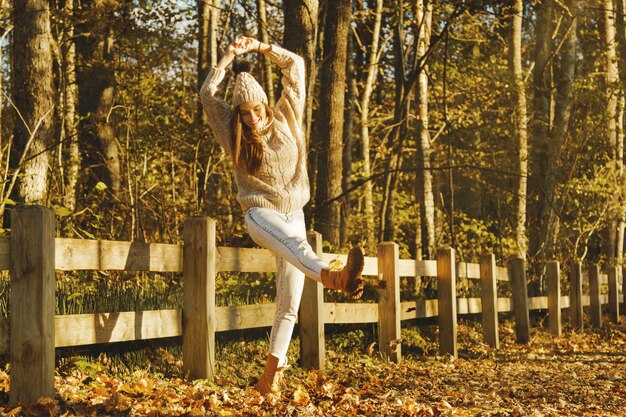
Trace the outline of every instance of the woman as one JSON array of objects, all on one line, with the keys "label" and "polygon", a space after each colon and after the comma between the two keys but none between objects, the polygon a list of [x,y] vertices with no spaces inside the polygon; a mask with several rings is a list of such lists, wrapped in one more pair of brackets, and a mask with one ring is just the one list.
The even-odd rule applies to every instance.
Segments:
[{"label": "woman", "polygon": [[[245,221],[251,238],[258,244],[272,251],[276,257],[277,279],[276,313],[270,336],[270,349],[263,374],[255,386],[264,395],[272,390],[276,374],[287,366],[286,355],[298,312],[305,276],[314,279],[329,288],[341,290],[358,299],[362,292],[361,275],[364,263],[363,254],[359,248],[353,248],[343,269],[335,270],[318,258],[307,241],[304,217],[302,208],[310,199],[309,183],[306,167],[306,148],[301,130],[305,100],[304,63],[302,58],[275,45],[268,45],[248,37],[238,37],[227,49],[227,53],[209,73],[200,91],[203,107],[214,135],[232,158],[238,191],[237,199],[245,212]],[[234,57],[250,51],[261,52],[281,68],[283,92],[274,109],[269,109],[266,93],[249,72],[236,69],[236,78],[232,96],[232,109],[214,94]]]}]

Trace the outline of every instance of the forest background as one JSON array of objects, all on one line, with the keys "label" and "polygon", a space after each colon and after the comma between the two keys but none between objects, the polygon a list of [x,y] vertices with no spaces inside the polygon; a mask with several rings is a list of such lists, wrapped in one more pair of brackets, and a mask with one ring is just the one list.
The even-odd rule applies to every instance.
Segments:
[{"label": "forest background", "polygon": [[[0,217],[16,203],[40,203],[56,209],[58,236],[157,242],[179,242],[182,223],[187,215],[202,214],[216,218],[220,245],[248,245],[229,159],[213,139],[201,112],[197,90],[232,38],[243,34],[283,46],[306,58],[308,98],[304,130],[308,145],[312,200],[306,208],[310,228],[322,233],[328,250],[340,250],[349,242],[364,244],[371,256],[380,240],[398,241],[403,257],[433,259],[436,247],[453,246],[462,260],[473,261],[482,253],[493,252],[503,261],[513,254],[527,258],[532,286],[540,291],[545,260],[580,260],[607,265],[622,264],[625,213],[623,156],[626,73],[626,37],[623,0],[464,1],[388,0],[180,0],[176,1],[56,0],[0,1],[1,70],[0,123]],[[280,94],[280,72],[260,55],[250,54],[256,75],[273,103]],[[233,78],[229,72],[219,91],[229,101]]]}]

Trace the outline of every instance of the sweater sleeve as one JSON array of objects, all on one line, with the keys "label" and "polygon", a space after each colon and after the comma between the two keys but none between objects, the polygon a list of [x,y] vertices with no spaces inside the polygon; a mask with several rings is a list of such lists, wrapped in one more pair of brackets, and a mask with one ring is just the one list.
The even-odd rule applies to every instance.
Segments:
[{"label": "sweater sleeve", "polygon": [[207,76],[200,90],[200,97],[203,107],[204,113],[206,114],[208,123],[215,137],[228,154],[230,152],[230,123],[232,112],[229,105],[222,100],[215,94],[218,86],[224,78],[225,71],[214,66]]},{"label": "sweater sleeve", "polygon": [[305,67],[304,60],[299,56],[276,45],[271,45],[271,51],[265,54],[281,68],[283,90],[281,96],[277,102],[275,108],[289,122],[295,122],[295,126],[299,131],[302,126],[306,95],[305,84]]}]

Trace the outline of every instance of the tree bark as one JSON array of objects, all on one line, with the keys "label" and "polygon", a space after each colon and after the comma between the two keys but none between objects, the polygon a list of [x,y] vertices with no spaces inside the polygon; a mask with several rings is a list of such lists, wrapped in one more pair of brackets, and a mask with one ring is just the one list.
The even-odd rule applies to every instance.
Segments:
[{"label": "tree bark", "polygon": [[[21,115],[17,117],[14,131],[16,150],[25,157],[21,166],[13,166],[23,172],[18,183],[17,198],[23,202],[45,204],[47,197],[47,183],[50,164],[50,148],[54,140],[52,127],[54,102],[54,93],[52,75],[52,53],[50,43],[51,35],[49,2],[45,0],[24,0],[15,2],[13,12],[14,31],[13,52],[14,102]],[[13,157],[13,162],[19,159]]]},{"label": "tree bark", "polygon": [[[624,156],[624,113],[626,104],[624,103],[625,99],[624,95],[626,91],[626,26],[624,23],[624,14],[626,11],[626,5],[624,0],[615,0],[615,6],[616,10],[615,17],[616,34],[615,38],[617,43],[617,62],[621,93],[620,101],[621,105],[619,114],[620,118],[618,122],[618,137],[621,144],[621,148],[617,156],[621,162]],[[617,244],[618,262],[622,261],[624,254],[624,221],[620,221],[617,231]],[[626,174],[622,163],[620,175],[620,188],[622,192],[626,191]],[[620,219],[626,218],[626,204],[622,203]]]},{"label": "tree bark", "polygon": [[538,184],[533,191],[539,196],[533,212],[536,225],[532,228],[529,245],[531,256],[544,255],[552,250],[546,250],[545,234],[546,210],[551,210],[552,196],[552,189],[548,187],[546,179],[548,170],[551,164],[548,136],[551,130],[552,75],[552,62],[550,58],[552,51],[552,32],[553,0],[542,0],[537,6],[536,14],[534,62],[533,75],[533,107],[534,111],[533,118],[533,170],[536,174],[536,180],[533,184]]},{"label": "tree bark", "polygon": [[342,191],[344,194],[341,204],[341,215],[340,246],[344,247],[348,241],[350,232],[352,200],[349,190],[352,184],[352,160],[353,162],[352,146],[353,142],[352,137],[354,126],[354,119],[356,110],[357,85],[354,62],[354,37],[349,35],[346,71],[346,77],[348,86],[345,99],[346,105],[344,115],[343,150]]},{"label": "tree bark", "polygon": [[[273,77],[272,64],[270,60],[263,54],[260,54],[262,65],[262,77],[264,88],[266,92],[270,106],[273,107],[275,100]],[[257,0],[257,7],[259,15],[258,25],[259,23],[259,39],[266,44],[271,44],[267,28],[266,1],[264,0]]]},{"label": "tree bark", "polygon": [[318,26],[319,0],[291,0],[283,2],[283,6],[285,25],[283,46],[287,49],[303,57],[307,71],[306,82],[307,99],[306,104],[304,126],[304,131],[307,145],[310,145],[314,89],[317,74],[316,53]]},{"label": "tree bark", "polygon": [[[83,27],[83,36],[78,37],[77,48],[82,57],[83,65],[78,69],[77,76],[79,88],[79,110],[85,121],[83,128],[84,135],[82,139],[86,153],[85,158],[95,166],[93,171],[97,180],[106,183],[115,197],[119,195],[121,188],[121,167],[120,152],[111,117],[116,86],[114,54],[114,39],[112,25],[117,4],[109,0],[107,1],[94,1],[91,5],[96,11],[98,17],[96,22],[89,22],[90,27]],[[98,149],[94,149],[94,144],[98,144]]]},{"label": "tree bark", "polygon": [[321,91],[325,92],[320,97],[319,135],[321,147],[319,148],[315,223],[318,230],[326,240],[336,247],[340,242],[340,201],[330,201],[340,195],[342,191],[342,169],[344,112],[346,80],[347,45],[351,12],[351,0],[337,0],[328,2],[328,12],[326,20],[324,46],[324,57],[321,73]]},{"label": "tree bark", "polygon": [[[605,95],[606,105],[605,109],[606,131],[611,160],[614,166],[614,175],[616,183],[616,188],[618,188],[623,163],[621,159],[623,155],[622,146],[618,137],[618,129],[617,125],[618,115],[619,82],[616,51],[616,18],[612,0],[603,0],[603,25],[601,25],[602,39],[604,45],[605,71]],[[617,241],[620,211],[615,208],[619,205],[617,201],[609,202],[613,206],[609,211],[609,222],[603,233],[603,252],[606,257],[609,266],[615,266],[618,255],[617,250]]]},{"label": "tree bark", "polygon": [[526,207],[528,164],[528,149],[526,100],[524,80],[522,65],[521,49],[523,6],[522,0],[514,0],[511,10],[512,20],[511,42],[509,48],[509,64],[513,80],[513,86],[515,107],[514,111],[515,135],[517,140],[518,160],[518,176],[516,196],[515,239],[519,258],[525,258],[527,250],[526,233]]},{"label": "tree bark", "polygon": [[[419,71],[417,67],[418,59],[417,48],[419,43],[415,42],[412,61],[408,64],[404,61],[405,54],[404,47],[404,30],[402,25],[404,10],[404,1],[398,0],[398,22],[395,26],[394,46],[395,52],[395,69],[396,89],[395,100],[396,104],[394,112],[393,127],[386,143],[386,148],[389,155],[385,164],[385,171],[382,201],[380,213],[379,239],[385,241],[393,241],[395,237],[395,194],[400,176],[399,171],[402,161],[401,155],[403,150],[407,123],[412,93],[418,79]],[[411,69],[407,77],[407,67]]]},{"label": "tree bark", "polygon": [[[64,120],[65,137],[68,143],[68,157],[66,175],[66,184],[63,199],[65,207],[73,211],[75,209],[77,201],[77,188],[81,163],[81,157],[78,136],[78,118],[76,112],[78,93],[76,81],[76,51],[74,37],[74,26],[70,25],[68,29],[66,49],[64,53],[64,62],[65,66],[64,71],[65,76],[64,91],[65,102],[64,107],[65,114]],[[73,16],[74,12],[74,0],[66,0],[64,8],[66,16]]]},{"label": "tree bark", "polygon": [[[197,68],[198,82],[197,89],[199,91],[211,67],[217,65],[217,52],[218,48],[217,41],[217,29],[219,24],[220,10],[220,0],[198,0],[197,4],[199,29],[198,34],[198,61]],[[207,122],[199,99],[196,117],[198,123],[203,124]]]},{"label": "tree bark", "polygon": [[[370,101],[378,71],[379,55],[379,42],[382,23],[382,18],[383,0],[376,0],[376,7],[374,11],[374,25],[372,31],[372,39],[369,48],[367,61],[368,63],[366,80],[361,98],[361,143],[363,166],[363,177],[368,179],[371,175],[370,148],[369,121],[369,111]],[[369,252],[373,252],[376,247],[377,241],[375,233],[375,228],[373,204],[373,181],[366,181],[364,191],[365,214],[366,220],[366,234]]]},{"label": "tree bark", "polygon": [[[428,67],[424,65],[418,76],[418,118],[419,154],[422,167],[417,174],[420,199],[420,227],[422,259],[434,259],[435,255],[435,210],[433,184],[433,176],[431,170],[431,150],[429,129],[428,106]],[[430,41],[432,22],[432,3],[421,0],[417,4],[419,33],[418,38],[418,56],[422,57],[426,54]]]}]

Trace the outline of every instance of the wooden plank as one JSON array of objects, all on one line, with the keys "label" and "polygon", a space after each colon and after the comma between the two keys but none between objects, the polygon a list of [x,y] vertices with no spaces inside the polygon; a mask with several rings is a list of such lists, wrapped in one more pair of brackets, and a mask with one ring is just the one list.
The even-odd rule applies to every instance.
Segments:
[{"label": "wooden plank", "polygon": [[183,227],[184,245],[183,270],[183,368],[188,372],[191,379],[214,379],[215,337],[216,326],[215,295],[216,267],[215,220],[206,217],[194,216],[186,219]]},{"label": "wooden plank", "polygon": [[398,263],[398,274],[402,277],[436,277],[436,260],[420,260],[404,259],[400,259]]},{"label": "wooden plank", "polygon": [[6,236],[0,236],[0,270],[10,270],[10,237]]},{"label": "wooden plank", "polygon": [[548,301],[548,328],[551,334],[556,336],[560,336],[562,332],[562,319],[561,317],[562,313],[560,283],[560,265],[558,261],[549,261],[546,266]]},{"label": "wooden plank", "polygon": [[612,322],[617,323],[619,322],[619,307],[618,274],[618,267],[608,267],[608,280],[609,310],[609,317]]},{"label": "wooden plank", "polygon": [[228,306],[216,307],[216,331],[228,331],[272,326],[276,311],[276,306],[274,302],[267,304],[260,304],[236,306]]},{"label": "wooden plank", "polygon": [[10,405],[35,403],[40,397],[54,398],[54,380],[55,362],[54,353],[55,275],[55,219],[53,210],[40,206],[16,206],[11,211],[11,225],[10,250],[12,254],[10,264],[11,284],[10,301],[10,328],[9,347],[11,368],[10,373],[11,380],[9,400]]},{"label": "wooden plank", "polygon": [[479,271],[481,279],[481,297],[482,315],[483,339],[486,344],[495,348],[499,347],[498,319],[497,302],[497,288],[496,273],[497,275],[495,256],[494,254],[485,254],[480,257]]},{"label": "wooden plank", "polygon": [[168,272],[182,272],[182,246],[174,244],[146,243],[138,242],[121,242],[117,241],[56,238],[56,270],[114,270],[137,271]]},{"label": "wooden plank", "polygon": [[378,269],[386,283],[385,287],[378,289],[379,300],[378,301],[378,332],[379,346],[382,356],[395,363],[400,363],[401,359],[401,352],[399,340],[401,339],[400,287],[400,277],[398,273],[399,246],[393,242],[383,242],[378,245]]},{"label": "wooden plank", "polygon": [[572,263],[570,271],[570,324],[574,330],[582,330],[583,328],[582,281],[582,265],[579,263]]},{"label": "wooden plank", "polygon": [[510,279],[512,289],[516,336],[517,343],[526,343],[530,342],[530,325],[526,275],[524,258],[512,258],[509,262]]},{"label": "wooden plank", "polygon": [[63,315],[55,317],[55,329],[56,333],[55,342],[56,347],[76,346],[162,338],[178,336],[182,335],[182,310],[166,310],[89,314]]},{"label": "wooden plank", "polygon": [[216,267],[218,272],[264,272],[269,273],[276,272],[276,263],[274,255],[268,249],[250,248],[222,247],[217,247],[217,263]]},{"label": "wooden plank", "polygon": [[438,315],[438,299],[431,299],[429,300],[421,300],[409,301],[401,302],[401,319],[404,320],[435,317]]},{"label": "wooden plank", "polygon": [[449,354],[456,358],[458,357],[457,344],[457,313],[456,290],[455,253],[454,249],[440,249],[437,253],[437,271],[438,293],[439,335],[439,353],[442,355]]},{"label": "wooden plank", "polygon": [[378,323],[378,305],[371,303],[325,303],[324,310],[324,322],[327,324],[346,324],[369,323]]},{"label": "wooden plank", "polygon": [[457,265],[457,278],[474,279],[481,279],[480,270],[480,264],[475,263],[459,262]]},{"label": "wooden plank", "polygon": [[591,323],[593,328],[600,329],[602,325],[602,316],[600,298],[599,265],[591,265],[588,272],[590,293],[590,307]]},{"label": "wooden plank", "polygon": [[[315,369],[324,370],[325,366],[325,344],[324,321],[324,295],[322,283],[306,278],[304,285],[299,312],[300,358],[300,366],[306,369]],[[309,232],[308,239],[313,249],[318,255],[323,253],[323,243],[321,234],[317,232]]]},{"label": "wooden plank", "polygon": [[482,300],[479,298],[457,298],[457,315],[466,314],[480,314],[482,311]]},{"label": "wooden plank", "polygon": [[508,270],[508,268],[498,266],[497,269],[497,280],[500,281],[509,281]]}]

